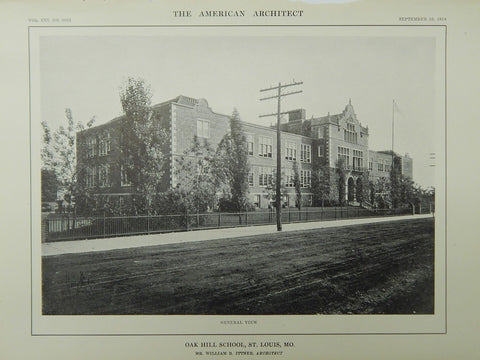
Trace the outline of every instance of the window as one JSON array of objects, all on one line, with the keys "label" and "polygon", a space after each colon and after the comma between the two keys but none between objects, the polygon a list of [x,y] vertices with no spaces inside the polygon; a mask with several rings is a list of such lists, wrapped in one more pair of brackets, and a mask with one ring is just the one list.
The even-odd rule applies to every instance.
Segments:
[{"label": "window", "polygon": [[372,171],[373,169],[373,163],[371,160],[369,163],[369,171]]},{"label": "window", "polygon": [[363,167],[363,151],[357,150],[353,150],[353,168],[355,169],[359,169]]},{"label": "window", "polygon": [[87,167],[86,170],[86,184],[87,188],[91,188],[95,187],[95,177],[96,173],[95,172],[95,168]]},{"label": "window", "polygon": [[310,187],[311,185],[311,170],[301,170],[300,175],[300,179],[301,187],[303,188]]},{"label": "window", "polygon": [[254,185],[254,172],[252,171],[251,170],[248,174],[248,183],[250,187],[253,187]]},{"label": "window", "polygon": [[258,194],[254,196],[254,203],[255,207],[256,207],[260,208],[261,204],[261,195],[258,195]]},{"label": "window", "polygon": [[323,157],[324,155],[323,146],[321,145],[319,145],[317,149],[318,149],[318,157]]},{"label": "window", "polygon": [[101,187],[105,187],[110,186],[110,165],[108,164],[104,165],[100,165],[98,168],[98,172],[99,186]]},{"label": "window", "polygon": [[323,127],[319,127],[318,130],[318,137],[319,139],[324,138],[324,133],[325,131]]},{"label": "window", "polygon": [[209,122],[205,120],[198,119],[197,122],[197,136],[200,137],[205,138],[209,138]]},{"label": "window", "polygon": [[259,156],[264,157],[272,158],[272,155],[273,141],[271,137],[259,136]]},{"label": "window", "polygon": [[87,139],[87,157],[94,157],[96,153],[96,138],[94,137]]},{"label": "window", "polygon": [[294,187],[295,185],[295,181],[294,183],[295,178],[293,169],[286,169],[285,172],[285,187]]},{"label": "window", "polygon": [[384,171],[386,172],[390,171],[391,163],[389,160],[385,160],[385,162]]},{"label": "window", "polygon": [[270,167],[260,167],[259,170],[259,186],[261,186],[265,187],[272,184],[273,182],[273,175],[274,169]]},{"label": "window", "polygon": [[297,151],[297,147],[294,141],[286,141],[285,154],[285,159],[290,160],[296,160]]},{"label": "window", "polygon": [[247,150],[248,155],[253,156],[254,154],[254,135],[250,134],[246,134],[246,138]]},{"label": "window", "polygon": [[99,146],[98,153],[99,151],[99,156],[103,156],[109,154],[110,152],[110,145],[111,143],[110,138],[110,134],[111,133],[107,132],[102,136],[100,137],[99,142]]},{"label": "window", "polygon": [[378,171],[382,171],[384,170],[383,161],[381,160],[379,160],[378,165]]},{"label": "window", "polygon": [[122,164],[121,169],[121,186],[130,186],[132,185],[128,178],[128,175],[126,170],[124,166]]},{"label": "window", "polygon": [[301,161],[303,162],[310,163],[311,161],[311,146],[307,144],[301,144]]},{"label": "window", "polygon": [[355,130],[355,125],[350,123],[347,123],[347,127],[348,128],[344,129],[344,141],[346,141],[355,144],[357,143],[357,134]]},{"label": "window", "polygon": [[339,146],[338,147],[338,160],[344,159],[345,164],[347,167],[349,164],[349,160],[350,150],[351,149]]}]

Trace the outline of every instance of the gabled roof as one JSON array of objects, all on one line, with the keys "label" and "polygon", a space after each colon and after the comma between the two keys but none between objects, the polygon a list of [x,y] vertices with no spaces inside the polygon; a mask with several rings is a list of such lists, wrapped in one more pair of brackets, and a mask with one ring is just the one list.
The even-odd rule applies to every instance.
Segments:
[{"label": "gabled roof", "polygon": [[349,102],[345,107],[342,113],[330,115],[332,114],[328,113],[328,115],[322,117],[312,118],[311,122],[313,126],[318,125],[322,125],[330,123],[332,124],[339,125],[341,120],[351,118],[360,125],[360,128],[363,133],[368,134],[368,127],[364,127],[358,120],[356,116],[355,112],[350,99]]}]

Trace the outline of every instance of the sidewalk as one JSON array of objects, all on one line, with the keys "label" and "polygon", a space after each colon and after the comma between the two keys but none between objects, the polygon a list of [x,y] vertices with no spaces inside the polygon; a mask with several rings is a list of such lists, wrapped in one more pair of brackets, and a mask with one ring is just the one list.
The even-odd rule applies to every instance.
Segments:
[{"label": "sidewalk", "polygon": [[[65,241],[61,242],[42,243],[42,256],[49,256],[65,254],[82,253],[97,251],[102,251],[168,244],[219,239],[276,233],[276,225],[263,225],[261,226],[254,226],[231,228],[202,230],[183,232],[129,236],[122,237],[82,240]],[[426,218],[432,217],[432,214],[414,215],[373,218],[362,218],[314,222],[283,224],[283,232],[325,228],[363,224]]]}]

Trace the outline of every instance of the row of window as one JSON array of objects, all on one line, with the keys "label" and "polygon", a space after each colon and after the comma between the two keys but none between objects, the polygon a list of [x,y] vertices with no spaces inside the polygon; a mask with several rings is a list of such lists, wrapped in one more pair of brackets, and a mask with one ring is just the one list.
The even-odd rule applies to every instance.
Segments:
[{"label": "row of window", "polygon": [[[258,154],[260,157],[273,158],[273,141],[272,137],[264,136],[258,136],[259,144],[258,148],[259,150]],[[286,140],[284,149],[284,157],[286,160],[290,160],[294,161],[297,160],[297,145],[294,141]],[[300,144],[300,162],[311,163],[311,145],[307,144]],[[254,156],[254,136],[251,134],[247,134],[246,138],[247,144],[247,151],[249,155]]]},{"label": "row of window", "polygon": [[[363,151],[354,149],[352,151],[352,164],[354,169],[359,168],[363,168],[364,164],[364,159],[363,161],[364,156]],[[337,151],[338,160],[342,159],[345,161],[345,165],[350,165],[350,149],[338,145],[338,153]],[[380,172],[389,172],[391,168],[391,161],[386,159],[384,160],[379,160],[377,164],[377,170]],[[373,162],[369,161],[368,165],[369,171],[373,171]],[[321,156],[320,153],[320,145],[319,148],[319,156]]]},{"label": "row of window", "polygon": [[[263,187],[271,186],[273,183],[274,176],[276,176],[276,168],[270,167],[257,167],[258,171],[258,186]],[[311,186],[311,170],[299,170],[300,183],[301,187],[305,188]],[[293,169],[286,169],[283,178],[285,187],[295,187],[294,176],[295,178]],[[249,173],[248,178],[248,182],[251,187],[255,186],[255,175],[252,169]]]},{"label": "row of window", "polygon": [[347,123],[347,129],[344,129],[344,141],[354,144],[357,144],[358,139],[357,138],[357,134],[355,130],[355,125],[350,123]]},{"label": "row of window", "polygon": [[[268,198],[264,195],[258,194],[253,195],[253,202],[254,206],[258,208],[263,207],[269,206],[270,207],[274,207],[274,201]],[[281,201],[282,207],[292,207],[296,200],[290,195],[283,195]],[[308,206],[312,205],[313,196],[309,194],[303,194],[302,197],[304,200],[302,202]]]},{"label": "row of window", "polygon": [[[264,136],[258,135],[258,154],[260,157],[271,158],[273,157],[273,138],[269,136]],[[197,137],[210,138],[209,123],[207,120],[197,119]],[[292,160],[297,160],[297,143],[290,141],[286,141],[285,152],[285,159]],[[311,163],[311,146],[307,144],[301,144],[300,160],[307,163]],[[246,138],[247,152],[250,156],[254,155],[255,138],[253,134],[246,134]]]},{"label": "row of window", "polygon": [[383,160],[385,161],[380,160],[379,161],[377,164],[377,170],[380,172],[389,172],[391,167],[391,162],[388,160]]},{"label": "row of window", "polygon": [[107,187],[111,185],[110,178],[110,164],[104,164],[97,167],[86,167],[86,184],[87,188],[92,188],[98,185],[100,187]]},{"label": "row of window", "polygon": [[[86,184],[87,188],[93,188],[97,186],[102,187],[107,187],[111,186],[111,172],[109,164],[105,164],[95,167],[86,167]],[[121,170],[121,186],[130,186],[132,185],[128,178],[126,170],[125,170],[122,165]]]},{"label": "row of window", "polygon": [[98,137],[98,148],[97,145],[97,138],[95,137],[88,138],[86,142],[86,155],[88,158],[93,157],[98,154],[100,156],[108,155],[111,150],[111,144],[110,133],[106,132]]},{"label": "row of window", "polygon": [[353,149],[353,156],[352,161],[353,159],[353,165],[354,169],[363,168],[363,151]]}]

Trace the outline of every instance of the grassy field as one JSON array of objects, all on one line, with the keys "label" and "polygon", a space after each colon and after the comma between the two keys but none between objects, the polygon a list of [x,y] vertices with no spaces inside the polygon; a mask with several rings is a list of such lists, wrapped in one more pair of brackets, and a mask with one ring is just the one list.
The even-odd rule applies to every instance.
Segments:
[{"label": "grassy field", "polygon": [[62,255],[43,258],[43,314],[383,314],[433,313],[433,271],[434,219],[420,219],[257,236],[71,255]]}]

